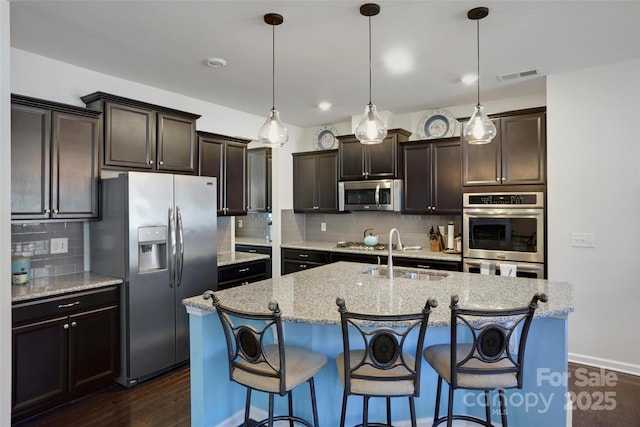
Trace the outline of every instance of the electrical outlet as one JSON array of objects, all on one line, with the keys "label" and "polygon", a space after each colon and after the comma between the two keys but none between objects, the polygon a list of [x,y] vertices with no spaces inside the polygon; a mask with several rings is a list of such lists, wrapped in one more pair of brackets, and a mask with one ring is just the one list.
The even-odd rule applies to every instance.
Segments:
[{"label": "electrical outlet", "polygon": [[325,232],[326,230],[326,224],[325,222],[321,222],[320,227],[321,231]]},{"label": "electrical outlet", "polygon": [[68,238],[52,238],[50,241],[50,253],[53,254],[57,254],[68,253]]},{"label": "electrical outlet", "polygon": [[237,224],[238,228],[243,228],[243,219],[242,221],[241,219],[237,221]]},{"label": "electrical outlet", "polygon": [[575,233],[571,233],[571,247],[582,247],[591,248],[595,247],[595,233],[577,233],[573,232]]}]

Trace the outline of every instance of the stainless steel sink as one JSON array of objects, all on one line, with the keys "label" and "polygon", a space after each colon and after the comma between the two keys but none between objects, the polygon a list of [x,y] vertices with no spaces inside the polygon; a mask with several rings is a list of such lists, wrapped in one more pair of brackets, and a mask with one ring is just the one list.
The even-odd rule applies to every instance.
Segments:
[{"label": "stainless steel sink", "polygon": [[[393,268],[393,278],[403,278],[415,280],[441,280],[448,276],[447,273],[424,270],[413,270]],[[361,270],[361,274],[367,274],[373,276],[388,278],[389,276],[389,272],[388,268],[382,267],[369,267]]]},{"label": "stainless steel sink", "polygon": [[[370,275],[388,278],[389,276],[389,270],[386,268],[374,267],[362,269],[361,273]],[[404,277],[407,273],[407,271],[399,269],[394,268],[393,273],[393,277]]]}]

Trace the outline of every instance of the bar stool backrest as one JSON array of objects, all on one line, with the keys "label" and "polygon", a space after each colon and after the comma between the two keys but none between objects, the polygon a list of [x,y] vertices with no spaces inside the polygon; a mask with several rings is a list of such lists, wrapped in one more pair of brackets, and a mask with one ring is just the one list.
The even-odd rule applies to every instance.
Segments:
[{"label": "bar stool backrest", "polygon": [[283,331],[280,311],[278,303],[274,301],[270,302],[268,306],[270,313],[255,313],[236,310],[222,305],[214,292],[207,294],[204,299],[212,298],[223,328],[227,345],[229,364],[229,376],[231,381],[235,381],[234,373],[238,370],[242,370],[254,374],[277,379],[279,383],[279,395],[286,395],[285,375],[286,369]]},{"label": "bar stool backrest", "polygon": [[[345,390],[349,395],[352,379],[359,379],[377,381],[392,381],[411,380],[414,384],[414,395],[418,397],[420,388],[420,377],[421,357],[428,320],[432,307],[437,307],[437,302],[430,298],[421,312],[409,314],[387,315],[378,315],[349,312],[342,297],[338,297],[336,303],[339,307],[343,339],[344,359]],[[359,363],[350,366],[352,350],[364,350],[363,356]],[[410,355],[413,360],[405,360],[405,354]],[[416,343],[409,348],[410,341]],[[407,339],[415,336],[415,341]]]},{"label": "bar stool backrest", "polygon": [[[517,380],[517,388],[522,388],[522,373],[528,333],[538,301],[547,302],[547,295],[538,292],[532,299],[528,306],[510,309],[474,309],[460,308],[458,294],[451,297],[451,375],[451,387],[457,388],[457,373],[483,375],[491,375],[507,373],[515,373]],[[458,346],[466,341],[469,332],[473,339],[468,354],[461,359],[458,353]],[[510,344],[513,338],[517,344],[513,349]]]}]

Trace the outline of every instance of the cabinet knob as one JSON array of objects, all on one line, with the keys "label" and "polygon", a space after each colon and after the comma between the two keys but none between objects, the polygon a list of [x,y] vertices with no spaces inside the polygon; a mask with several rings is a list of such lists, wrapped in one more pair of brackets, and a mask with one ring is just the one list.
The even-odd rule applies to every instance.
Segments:
[{"label": "cabinet knob", "polygon": [[54,209],[53,212],[54,214],[58,214],[59,213],[58,209]]},{"label": "cabinet knob", "polygon": [[499,182],[501,180],[499,176],[497,179],[496,177],[496,181]]},{"label": "cabinet knob", "polygon": [[73,327],[77,326],[77,322],[73,321],[71,324],[72,328]]},{"label": "cabinet knob", "polygon": [[163,161],[160,161],[159,164],[162,165],[164,164]]},{"label": "cabinet knob", "polygon": [[502,177],[501,180],[504,181],[507,179],[504,177]]},{"label": "cabinet knob", "polygon": [[50,209],[46,209],[45,208],[44,213],[51,213],[51,210]]},{"label": "cabinet knob", "polygon": [[152,165],[154,163],[153,160],[149,160],[148,163],[150,165]]},{"label": "cabinet knob", "polygon": [[69,324],[65,323],[63,326],[64,329],[68,329],[69,328]]}]

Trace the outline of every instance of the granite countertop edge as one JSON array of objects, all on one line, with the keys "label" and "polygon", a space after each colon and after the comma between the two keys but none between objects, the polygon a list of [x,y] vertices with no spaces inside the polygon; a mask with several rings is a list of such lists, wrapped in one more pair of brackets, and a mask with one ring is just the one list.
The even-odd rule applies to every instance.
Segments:
[{"label": "granite countertop edge", "polygon": [[[349,262],[338,262],[319,267],[216,292],[223,304],[246,311],[266,312],[269,301],[276,300],[280,305],[283,320],[295,323],[319,325],[338,325],[340,320],[335,300],[337,296],[344,296],[350,311],[381,314],[419,312],[429,298],[435,298],[440,305],[433,309],[429,321],[431,326],[448,326],[450,322],[449,302],[452,294],[460,295],[460,306],[495,309],[526,306],[536,292],[545,292],[549,298],[549,303],[540,303],[534,318],[565,317],[574,310],[574,286],[566,282],[537,279],[490,276],[459,272],[447,272],[447,277],[442,280],[417,280],[397,278],[393,280],[362,274],[362,270],[371,266],[364,264]],[[183,300],[184,305],[215,313],[212,302],[197,295]]]},{"label": "granite countertop edge", "polygon": [[75,292],[122,284],[123,280],[120,278],[102,275],[91,272],[81,272],[55,276],[32,279],[24,285],[12,285],[12,303],[17,303],[36,299],[62,295]]},{"label": "granite countertop edge", "polygon": [[233,251],[223,252],[218,253],[217,258],[217,266],[219,267],[237,264],[259,260],[264,259],[268,259],[271,257],[266,254],[252,253]]}]

